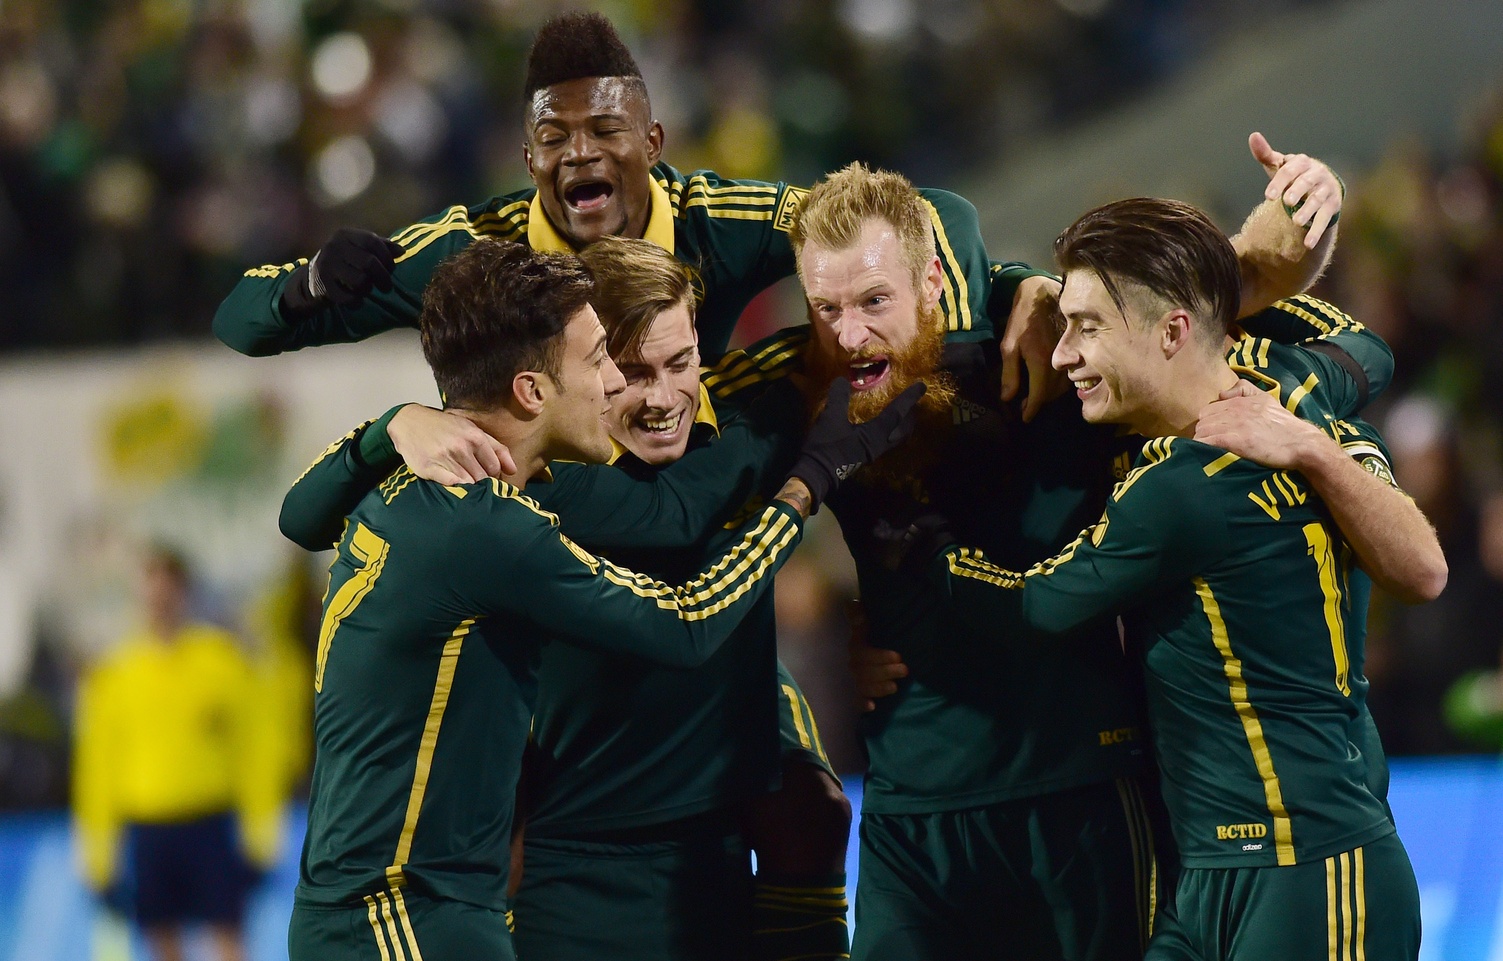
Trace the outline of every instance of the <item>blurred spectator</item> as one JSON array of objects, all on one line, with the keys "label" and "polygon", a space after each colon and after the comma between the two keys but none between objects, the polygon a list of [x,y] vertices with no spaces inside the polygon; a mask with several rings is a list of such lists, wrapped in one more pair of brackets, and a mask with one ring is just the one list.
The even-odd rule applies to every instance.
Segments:
[{"label": "blurred spectator", "polygon": [[1435,525],[1450,568],[1449,583],[1439,600],[1416,607],[1399,606],[1377,592],[1370,622],[1368,673],[1372,683],[1370,703],[1388,750],[1395,754],[1454,753],[1472,748],[1445,724],[1440,706],[1447,691],[1464,674],[1499,663],[1500,633],[1489,626],[1503,622],[1503,583],[1485,561],[1484,540],[1479,537],[1479,508],[1462,469],[1455,422],[1443,404],[1415,395],[1396,403],[1386,419],[1386,433],[1394,458],[1396,478]]},{"label": "blurred spectator", "polygon": [[241,922],[254,870],[271,865],[279,843],[281,787],[275,729],[264,723],[259,683],[233,635],[189,618],[190,582],[186,563],[174,551],[155,547],[145,560],[142,582],[144,623],[86,675],[78,696],[74,782],[74,805],[84,876],[91,887],[130,911],[160,961],[182,958],[182,929],[189,923],[207,923],[221,960],[241,958]]}]

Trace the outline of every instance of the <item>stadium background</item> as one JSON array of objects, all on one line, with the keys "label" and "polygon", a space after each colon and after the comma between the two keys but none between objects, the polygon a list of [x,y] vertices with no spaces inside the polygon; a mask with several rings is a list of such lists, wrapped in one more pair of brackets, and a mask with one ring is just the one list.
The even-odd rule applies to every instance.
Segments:
[{"label": "stadium background", "polygon": [[[413,339],[396,333],[368,343],[250,362],[210,340],[212,310],[243,268],[312,252],[338,224],[392,230],[453,202],[471,203],[526,183],[519,150],[521,57],[537,23],[562,6],[525,0],[0,0],[0,504],[0,960],[128,956],[129,940],[97,913],[75,878],[65,815],[72,699],[77,677],[132,622],[136,548],[149,537],[181,544],[201,573],[197,613],[234,628],[259,658],[300,657],[323,570],[280,543],[273,521],[284,487],[328,441],[398,401],[435,399]],[[675,167],[803,183],[852,158],[902,170],[918,183],[953,188],[978,203],[992,256],[1046,263],[1050,237],[1090,203],[1127,194],[1167,194],[1207,205],[1229,230],[1258,197],[1264,179],[1244,150],[1248,131],[1332,161],[1351,187],[1335,268],[1319,290],[1394,344],[1400,377],[1374,414],[1393,446],[1400,480],[1437,524],[1453,571],[1445,596],[1419,610],[1374,603],[1369,654],[1373,709],[1395,761],[1394,808],[1423,886],[1427,959],[1503,959],[1502,726],[1485,723],[1503,650],[1503,402],[1494,388],[1503,364],[1503,9],[1495,0],[825,0],[626,0],[605,6],[641,62]],[[852,582],[837,536],[825,528],[779,578],[781,645],[809,695],[837,765],[858,775],[839,603]],[[299,828],[294,800],[285,858],[260,891],[250,931],[253,958],[280,957]],[[747,340],[801,315],[787,284],[760,299],[741,326]]]}]

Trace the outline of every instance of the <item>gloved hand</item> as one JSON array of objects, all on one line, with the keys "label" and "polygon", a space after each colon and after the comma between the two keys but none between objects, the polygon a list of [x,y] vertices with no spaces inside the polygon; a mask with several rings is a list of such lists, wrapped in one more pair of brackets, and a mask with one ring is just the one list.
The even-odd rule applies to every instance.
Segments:
[{"label": "gloved hand", "polygon": [[282,294],[282,311],[295,316],[308,314],[330,304],[342,307],[353,307],[361,303],[373,288],[386,292],[392,290],[392,277],[396,259],[404,251],[400,245],[376,233],[353,228],[339,228],[309,263],[295,270]]},{"label": "gloved hand", "polygon": [[852,424],[849,419],[850,383],[845,377],[837,377],[829,388],[824,409],[810,427],[800,454],[789,476],[801,480],[808,488],[812,496],[811,515],[835,487],[857,469],[871,463],[911,435],[916,422],[915,407],[927,388],[921,382],[912,385],[901,393],[878,415],[863,424]]}]

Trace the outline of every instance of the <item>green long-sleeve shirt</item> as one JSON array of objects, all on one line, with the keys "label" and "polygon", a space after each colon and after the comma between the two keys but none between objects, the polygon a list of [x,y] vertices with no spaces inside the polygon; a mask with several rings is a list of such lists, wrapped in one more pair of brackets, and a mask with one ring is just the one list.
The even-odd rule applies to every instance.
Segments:
[{"label": "green long-sleeve shirt", "polygon": [[[1294,865],[1379,839],[1394,830],[1382,797],[1385,768],[1365,704],[1362,659],[1367,584],[1353,572],[1353,554],[1306,481],[1296,473],[1268,469],[1190,439],[1160,438],[1149,441],[1131,473],[1116,487],[1102,517],[1057,555],[1020,573],[967,546],[950,549],[941,560],[941,576],[956,601],[990,608],[992,617],[1021,616],[1031,628],[1050,634],[1071,632],[1096,618],[1121,613],[1130,648],[1142,654],[1153,739],[1176,841],[1186,866]],[[1247,336],[1232,353],[1233,368],[1270,390],[1299,415],[1324,427],[1370,470],[1386,475],[1386,454],[1369,428],[1341,420],[1356,410],[1365,393],[1328,349],[1281,345]],[[1329,305],[1306,300],[1299,310],[1336,326],[1326,339],[1380,359],[1386,349]],[[1072,644],[1056,640],[1047,646],[1074,652]]]},{"label": "green long-sleeve shirt", "polygon": [[403,467],[363,499],[350,515],[331,573],[315,668],[316,765],[297,897],[306,903],[349,904],[388,885],[406,885],[426,895],[503,908],[513,805],[522,751],[532,717],[539,646],[551,639],[689,668],[709,659],[769,591],[775,573],[801,536],[801,522],[794,511],[777,501],[751,519],[729,552],[677,587],[617,566],[585,550],[559,531],[558,518],[519,490],[496,480],[452,488],[417,479]]},{"label": "green long-sleeve shirt", "polygon": [[[223,342],[246,355],[261,356],[318,345],[358,341],[392,328],[416,327],[424,289],[438,263],[482,236],[521,242],[541,251],[568,251],[569,246],[544,213],[531,187],[469,207],[455,206],[390,235],[401,247],[390,292],[375,290],[356,308],[326,307],[303,319],[285,317],[279,303],[289,276],[307,260],[249,269],[217,310],[212,328]],[[645,236],[698,270],[701,282],[696,323],[702,357],[710,363],[723,353],[743,309],[761,290],[794,273],[794,259],[787,235],[806,190],[788,184],[730,180],[703,169],[687,175],[662,162],[652,169],[650,189],[652,205]],[[982,337],[990,282],[975,209],[969,202],[945,190],[921,190],[930,212],[944,275],[942,310],[957,337]]]}]

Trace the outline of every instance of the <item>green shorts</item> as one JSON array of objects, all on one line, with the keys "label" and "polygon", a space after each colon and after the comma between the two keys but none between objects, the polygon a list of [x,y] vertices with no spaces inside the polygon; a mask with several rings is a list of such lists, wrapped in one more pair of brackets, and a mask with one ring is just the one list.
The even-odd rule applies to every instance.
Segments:
[{"label": "green shorts", "polygon": [[796,681],[779,659],[778,664],[779,704],[778,717],[783,760],[796,759],[823,769],[838,780],[822,745],[814,716]]},{"label": "green shorts", "polygon": [[1140,961],[1157,901],[1152,834],[1136,782],[1123,779],[1030,798],[956,811],[927,814],[864,814],[860,826],[861,841],[852,958],[861,961],[944,959],[948,961],[992,961],[998,957],[1082,961]]},{"label": "green shorts", "polygon": [[1182,869],[1173,902],[1157,924],[1145,961],[1412,961],[1419,955],[1421,917],[1417,884],[1406,851],[1395,833],[1352,850],[1320,860],[1288,866]]},{"label": "green shorts", "polygon": [[400,890],[387,890],[366,898],[361,906],[324,906],[297,902],[294,907],[288,934],[289,961],[396,961],[400,959],[431,961],[482,961],[516,961],[506,913],[456,901],[423,898]]},{"label": "green shorts", "polygon": [[751,930],[752,878],[749,855],[739,832],[725,824],[726,818],[700,816],[672,826],[615,832],[585,840],[525,836],[521,885],[514,900],[517,952],[529,961],[735,961],[744,957]]}]

